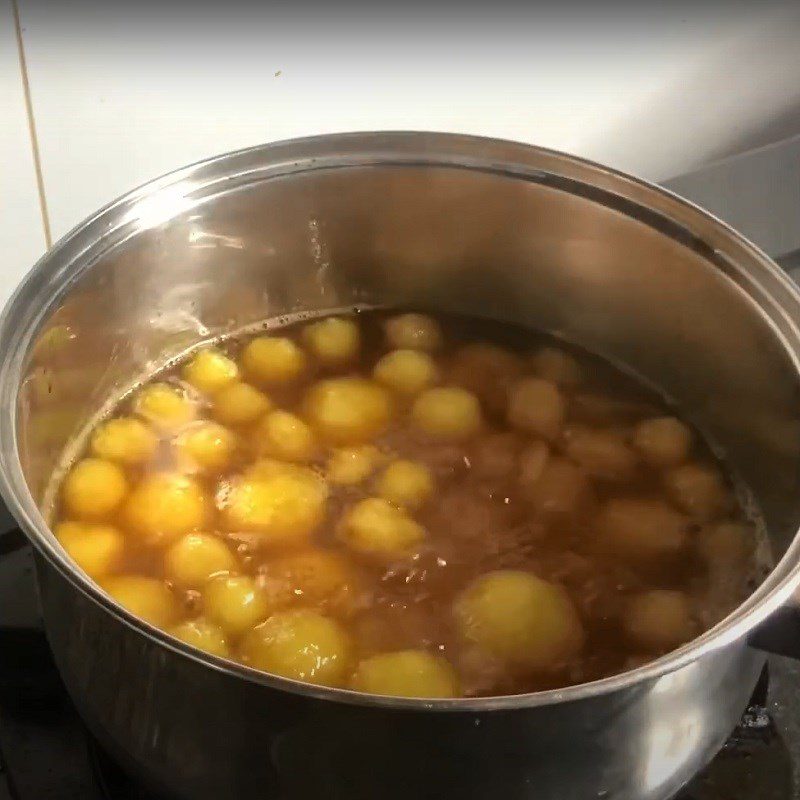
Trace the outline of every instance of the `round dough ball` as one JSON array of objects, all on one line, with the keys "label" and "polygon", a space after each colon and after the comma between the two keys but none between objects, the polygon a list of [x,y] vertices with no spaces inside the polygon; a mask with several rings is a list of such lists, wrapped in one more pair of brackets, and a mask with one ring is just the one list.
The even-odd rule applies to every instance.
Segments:
[{"label": "round dough ball", "polygon": [[186,588],[200,587],[215,576],[234,572],[237,567],[236,558],[224,541],[210,534],[193,532],[183,536],[168,549],[164,556],[164,567],[166,577],[177,585]]},{"label": "round dough ball", "polygon": [[357,447],[333,449],[327,463],[327,477],[330,482],[338,485],[351,486],[360,484],[372,474],[382,459],[381,453],[376,447],[369,445],[362,445]]},{"label": "round dough ball", "polygon": [[242,655],[248,664],[258,669],[292,679],[325,686],[342,686],[350,669],[353,658],[353,647],[350,637],[344,628],[336,621],[316,612],[308,610],[295,610],[276,613],[252,631],[242,642]]},{"label": "round dough ball", "polygon": [[365,443],[384,431],[392,416],[392,404],[390,395],[384,388],[370,381],[353,377],[347,377],[320,381],[311,388],[306,397],[305,408],[310,422],[323,438],[334,444],[344,445]]},{"label": "round dough ball", "polygon": [[160,429],[168,431],[177,430],[197,417],[197,406],[186,394],[176,387],[165,383],[154,383],[143,388],[135,398],[133,404],[134,413],[142,417]]},{"label": "round dough ball", "polygon": [[656,467],[668,467],[675,466],[686,460],[692,445],[692,434],[690,429],[679,420],[673,417],[659,417],[642,421],[637,426],[634,433],[633,444],[648,463]]},{"label": "round dough ball", "polygon": [[[521,487],[533,509],[541,516],[548,519],[560,519],[573,518],[581,515],[591,503],[593,497],[590,483],[585,474],[581,469],[568,460],[560,457],[548,457],[545,453],[543,466],[539,467],[535,459],[536,454],[531,451],[529,455],[528,471],[531,477],[538,469],[539,477],[527,484],[522,483]],[[526,480],[531,479],[526,474]]]},{"label": "round dough ball", "polygon": [[176,622],[180,615],[180,608],[176,599],[166,586],[159,580],[143,576],[133,575],[122,575],[108,578],[100,585],[117,603],[138,618],[158,628],[164,628]]},{"label": "round dough ball", "polygon": [[[520,454],[518,461],[519,470],[518,479],[519,485],[526,493],[530,493],[544,473],[547,464],[550,458],[550,447],[542,440],[535,440],[526,446]],[[543,491],[542,499],[545,500],[548,493],[546,484],[542,487]],[[575,475],[574,470],[560,470]],[[583,485],[585,481],[579,480],[574,483]],[[554,475],[549,475],[549,481],[553,479]],[[557,474],[560,468],[556,468],[555,473]],[[582,491],[577,494],[582,495]]]},{"label": "round dough ball", "polygon": [[269,457],[263,457],[252,463],[244,473],[247,478],[267,479],[277,476],[288,475],[311,482],[327,497],[328,491],[324,480],[320,474],[312,467],[284,461]]},{"label": "round dough ball", "polygon": [[580,384],[582,379],[582,370],[576,359],[564,351],[553,347],[543,347],[531,356],[531,365],[537,376],[563,387],[574,387]]},{"label": "round dough ball", "polygon": [[673,649],[693,638],[696,632],[690,601],[686,594],[680,591],[661,589],[644,591],[630,600],[624,620],[624,629],[632,643],[649,651],[663,652]]},{"label": "round dough ball", "polygon": [[68,554],[87,575],[96,580],[116,571],[122,560],[125,544],[123,535],[118,529],[110,525],[96,523],[62,522],[55,527],[55,535]]},{"label": "round dough ball", "polygon": [[417,428],[433,439],[444,441],[463,441],[478,433],[482,425],[482,419],[479,401],[473,394],[461,388],[453,387],[427,389],[415,401],[412,408],[412,418]]},{"label": "round dough ball", "polygon": [[574,394],[570,397],[568,414],[571,420],[593,426],[615,426],[636,424],[645,414],[653,413],[653,405],[642,400],[628,399],[618,396],[596,393],[588,391]]},{"label": "round dough ball", "polygon": [[237,381],[228,385],[215,394],[212,412],[215,418],[220,422],[227,425],[246,425],[254,422],[269,410],[271,406],[271,402],[267,396],[249,384]]},{"label": "round dough ball", "polygon": [[397,557],[407,555],[425,538],[425,530],[403,511],[382,498],[373,497],[362,500],[351,507],[342,518],[338,531],[338,537],[354,550],[364,554],[382,557]]},{"label": "round dough ball", "polygon": [[559,436],[565,419],[566,409],[563,397],[557,386],[550,381],[538,378],[525,378],[512,386],[509,393],[507,419],[512,426],[526,432],[535,434],[549,440],[554,440]]},{"label": "round dough ball", "polygon": [[256,448],[261,453],[277,458],[295,462],[306,462],[313,459],[317,451],[317,444],[312,430],[302,419],[287,411],[277,409],[266,414],[259,423],[254,432]]},{"label": "round dough ball", "polygon": [[246,576],[220,576],[212,579],[205,586],[202,593],[205,615],[213,622],[220,626],[228,635],[235,636],[240,635],[265,619],[271,611],[266,597],[253,578]]},{"label": "round dough ball", "polygon": [[311,549],[276,558],[265,563],[261,570],[263,591],[269,597],[273,609],[299,602],[307,606],[320,606],[327,607],[336,612],[349,612],[353,608],[357,583],[357,576],[353,568],[344,556],[332,551],[319,549]]},{"label": "round dough ball", "polygon": [[402,395],[413,396],[437,382],[438,378],[438,369],[433,359],[424,352],[407,349],[393,351],[383,356],[377,363],[373,372],[373,377],[377,382]]},{"label": "round dough ball", "polygon": [[125,497],[128,486],[124,473],[117,465],[108,460],[90,457],[80,461],[69,471],[62,488],[62,497],[65,511],[70,515],[83,519],[96,519],[104,517],[116,510]]},{"label": "round dough ball", "polygon": [[257,382],[272,385],[286,384],[295,381],[305,373],[307,368],[307,360],[305,354],[295,342],[288,338],[280,337],[261,336],[250,341],[242,353],[241,360],[245,373]]},{"label": "round dough ball", "polygon": [[163,472],[146,476],[131,492],[124,508],[124,518],[127,526],[147,544],[158,545],[170,543],[185,533],[204,527],[209,518],[210,504],[201,486],[194,478],[175,472]]},{"label": "round dough ball", "polygon": [[257,533],[263,545],[272,545],[303,543],[324,518],[327,495],[327,488],[323,480],[310,470],[281,468],[277,465],[268,470],[265,462],[258,462],[259,467],[232,481],[228,490],[221,499],[221,505],[223,520],[228,530]]},{"label": "round dough ball", "polygon": [[239,372],[237,364],[216,348],[208,348],[198,351],[191,360],[184,367],[182,373],[184,380],[203,393],[212,394],[231,384],[238,378]]},{"label": "round dough ball", "polygon": [[402,506],[412,510],[419,508],[430,498],[434,490],[434,480],[431,471],[423,464],[408,460],[400,460],[391,462],[378,479],[376,488],[380,496],[398,506]]},{"label": "round dough ball", "polygon": [[387,320],[385,324],[385,330],[388,342],[393,348],[429,351],[437,349],[441,346],[443,338],[439,324],[429,316],[415,313],[406,313]]},{"label": "round dough ball", "polygon": [[725,521],[705,526],[700,532],[697,541],[697,549],[706,562],[711,566],[727,568],[745,563],[752,554],[755,546],[755,536],[753,531],[745,525],[738,522]]},{"label": "round dough ball", "polygon": [[677,507],[695,519],[702,521],[708,521],[726,512],[731,507],[731,498],[719,471],[713,467],[694,463],[689,463],[674,468],[664,475],[665,486],[670,497]]},{"label": "round dough ball", "polygon": [[238,445],[237,437],[228,429],[218,423],[212,421],[202,420],[193,423],[179,434],[175,442],[181,463],[189,470],[197,470],[215,473],[227,469],[231,464]]},{"label": "round dough ball", "polygon": [[489,411],[496,414],[505,414],[510,387],[518,381],[524,373],[524,365],[519,356],[505,349],[492,344],[478,342],[465,345],[455,353],[448,371],[448,380],[452,383],[466,389],[476,395]]},{"label": "round dough ball", "polygon": [[227,659],[230,654],[226,638],[222,629],[218,626],[201,617],[196,619],[185,621],[170,628],[167,632],[174,637],[204,652]]},{"label": "round dough ball", "polygon": [[599,513],[596,522],[598,539],[597,543],[601,550],[609,554],[629,560],[646,562],[676,556],[686,546],[689,521],[663,501],[632,498],[615,498],[608,501]]},{"label": "round dough ball", "polygon": [[610,431],[599,430],[581,426],[576,426],[565,431],[566,444],[565,449],[567,456],[580,465],[587,473],[596,477],[614,481],[622,481],[631,479],[635,473],[637,465],[637,454],[626,444],[622,437]]},{"label": "round dough ball", "polygon": [[475,475],[488,480],[497,480],[509,477],[516,471],[520,446],[519,441],[515,434],[507,433],[491,433],[476,440],[472,446],[469,458],[470,467]]},{"label": "round dough ball", "polygon": [[126,465],[136,465],[150,460],[155,453],[158,445],[158,437],[148,425],[140,420],[132,417],[122,417],[105,421],[94,431],[91,441],[92,451],[96,456]]},{"label": "round dough ball", "polygon": [[456,601],[455,610],[456,619],[463,637],[491,655],[511,665],[542,671],[560,669],[581,650],[584,639],[582,624],[573,603],[563,588],[526,572],[507,570],[487,573],[474,581]]},{"label": "round dough ball", "polygon": [[377,655],[360,662],[352,679],[352,689],[366,693],[390,696],[426,698],[440,698],[455,697],[460,694],[458,678],[453,668],[446,659],[432,655],[422,650],[406,650]]},{"label": "round dough ball", "polygon": [[339,317],[329,317],[305,326],[303,333],[303,340],[306,346],[322,365],[331,368],[340,367],[354,361],[358,355],[360,344],[360,338],[358,326],[353,320]]}]

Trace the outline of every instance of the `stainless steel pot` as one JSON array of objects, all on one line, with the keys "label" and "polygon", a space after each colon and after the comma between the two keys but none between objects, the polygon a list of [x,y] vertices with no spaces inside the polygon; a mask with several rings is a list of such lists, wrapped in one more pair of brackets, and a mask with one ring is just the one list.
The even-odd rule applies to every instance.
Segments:
[{"label": "stainless steel pot", "polygon": [[[765,657],[745,642],[749,633],[787,600],[798,581],[800,505],[800,295],[769,259],[737,234],[690,204],[643,182],[566,155],[506,142],[438,134],[386,133],[331,136],[281,143],[227,155],[174,172],[125,196],[79,226],[48,253],[25,279],[0,319],[0,461],[3,497],[37,548],[38,581],[49,640],[68,689],[92,730],[128,766],[181,797],[347,798],[418,797],[656,800],[670,796],[720,748],[748,700]],[[296,684],[202,655],[130,616],[75,570],[48,528],[41,510],[65,445],[107,401],[198,339],[224,334],[265,317],[367,303],[409,304],[491,317],[548,329],[629,366],[670,394],[720,446],[758,498],[778,562],[773,572],[734,614],[696,641],[648,666],[587,685],[515,697],[429,701],[385,699]]]}]

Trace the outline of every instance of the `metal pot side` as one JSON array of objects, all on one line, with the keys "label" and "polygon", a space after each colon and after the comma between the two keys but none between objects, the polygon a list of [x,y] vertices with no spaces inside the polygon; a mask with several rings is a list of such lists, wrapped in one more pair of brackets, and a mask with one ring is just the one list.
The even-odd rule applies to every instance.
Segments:
[{"label": "metal pot side", "polygon": [[[727,227],[684,201],[645,183],[563,154],[506,142],[443,134],[379,133],[331,136],[281,143],[225,155],[166,176],[114,202],[60,241],[30,273],[0,318],[0,477],[4,498],[35,545],[43,613],[53,651],[71,694],[95,733],[134,769],[181,797],[429,797],[660,800],[669,797],[716,752],[740,717],[764,660],[744,638],[788,597],[797,583],[800,458],[798,292],[767,257]],[[409,305],[484,316],[550,330],[630,367],[665,392],[714,440],[756,495],[779,563],[751,598],[710,633],[651,665],[592,684],[520,697],[441,701],[393,700],[307,687],[202,656],[129,616],[73,568],[48,528],[40,508],[65,447],[110,398],[201,339],[224,335],[268,317],[370,304]],[[76,361],[53,354],[53,330],[62,326],[87,344]]]}]

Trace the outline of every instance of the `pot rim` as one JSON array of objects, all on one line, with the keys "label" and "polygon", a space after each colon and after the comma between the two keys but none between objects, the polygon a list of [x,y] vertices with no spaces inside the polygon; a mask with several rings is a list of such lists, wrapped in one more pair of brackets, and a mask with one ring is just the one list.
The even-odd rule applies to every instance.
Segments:
[{"label": "pot rim", "polygon": [[[384,131],[320,135],[264,144],[208,158],[158,177],[117,198],[68,232],[34,265],[9,299],[0,318],[0,493],[21,528],[46,561],[83,594],[128,627],[173,652],[231,676],[290,693],[356,705],[415,710],[479,712],[528,708],[600,696],[659,678],[738,641],[786,601],[800,582],[800,538],[796,534],[786,552],[758,588],[724,620],[681,648],[633,670],[583,684],[532,693],[496,697],[437,699],[397,698],[317,686],[268,674],[197,650],[130,614],[74,565],[48,527],[27,486],[21,467],[16,437],[18,387],[31,342],[51,309],[96,256],[152,225],[159,224],[218,194],[258,181],[325,168],[398,165],[476,170],[553,185],[564,190],[585,190],[591,199],[619,203],[618,208],[671,236],[699,250],[720,269],[738,279],[782,343],[796,370],[800,372],[800,291],[765,253],[717,218],[692,203],[656,185],[589,160],[550,149],[504,140],[458,134],[407,131]],[[156,198],[167,212],[154,222],[144,219]]]}]

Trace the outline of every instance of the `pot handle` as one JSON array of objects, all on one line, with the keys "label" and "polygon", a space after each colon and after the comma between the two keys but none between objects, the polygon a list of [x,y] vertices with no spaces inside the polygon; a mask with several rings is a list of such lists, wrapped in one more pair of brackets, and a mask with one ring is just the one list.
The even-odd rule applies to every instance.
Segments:
[{"label": "pot handle", "polygon": [[769,653],[788,657],[800,660],[800,590],[796,590],[788,601],[751,632],[747,638],[747,643],[751,646]]}]

